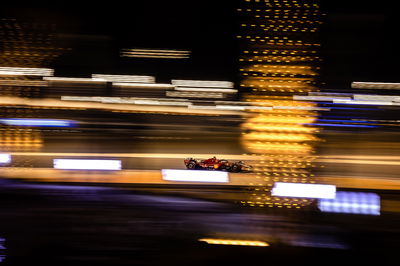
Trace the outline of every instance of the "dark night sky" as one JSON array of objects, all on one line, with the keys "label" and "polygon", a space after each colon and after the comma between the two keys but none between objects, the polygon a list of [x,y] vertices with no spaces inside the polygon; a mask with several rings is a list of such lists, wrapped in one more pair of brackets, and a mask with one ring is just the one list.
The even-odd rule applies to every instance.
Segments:
[{"label": "dark night sky", "polygon": [[[7,17],[56,24],[59,39],[63,44],[73,48],[70,52],[59,58],[53,65],[56,69],[56,75],[87,76],[93,73],[132,74],[155,75],[159,82],[167,82],[172,78],[235,80],[237,75],[237,49],[235,39],[237,24],[235,20],[235,0],[225,0],[181,1],[177,0],[163,1],[154,1],[136,0],[129,4],[125,1],[98,2],[84,6],[78,1],[58,2],[52,6],[38,7],[39,6],[6,8],[1,11],[2,17]],[[347,1],[341,0],[329,1],[322,1],[326,15],[321,37],[323,62],[322,77],[328,88],[344,89],[349,88],[351,81],[377,81],[400,82],[400,76],[397,72],[397,65],[400,59],[400,53],[395,40],[400,23],[391,8],[394,4],[387,0],[378,2],[355,0]],[[166,61],[159,63],[149,59],[145,60],[119,57],[119,48],[154,48],[187,49],[192,51],[192,59],[186,60]]]}]

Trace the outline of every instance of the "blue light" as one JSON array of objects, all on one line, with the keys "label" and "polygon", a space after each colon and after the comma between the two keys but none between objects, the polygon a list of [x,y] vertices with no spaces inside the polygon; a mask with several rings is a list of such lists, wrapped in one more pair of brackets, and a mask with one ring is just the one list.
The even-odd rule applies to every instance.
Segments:
[{"label": "blue light", "polygon": [[342,124],[338,124],[320,123],[307,123],[309,124],[304,124],[302,125],[317,126],[323,126],[340,127],[345,127],[362,128],[375,128],[379,126],[365,125],[356,125]]},{"label": "blue light", "polygon": [[355,192],[347,192],[341,191],[336,193],[335,199],[323,199],[319,200],[318,205],[319,209],[324,212],[345,213],[357,214],[372,215],[380,215],[380,198],[377,194],[373,193]]},{"label": "blue light", "polygon": [[331,119],[333,120],[329,119],[318,119],[319,122],[331,122],[348,123],[375,123],[370,121],[354,120],[337,120]]},{"label": "blue light", "polygon": [[74,126],[74,122],[73,121],[65,120],[49,119],[17,118],[7,118],[3,119],[0,119],[0,123],[2,123],[11,126],[27,126],[36,127],[34,126],[41,127],[70,127]]}]

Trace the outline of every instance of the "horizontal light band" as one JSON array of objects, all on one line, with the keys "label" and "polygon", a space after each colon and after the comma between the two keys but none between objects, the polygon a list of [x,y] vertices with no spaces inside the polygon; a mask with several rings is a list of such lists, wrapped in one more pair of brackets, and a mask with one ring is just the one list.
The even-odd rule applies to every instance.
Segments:
[{"label": "horizontal light band", "polygon": [[400,89],[400,83],[393,83],[375,82],[352,82],[351,85],[352,88],[369,89]]},{"label": "horizontal light band", "polygon": [[248,246],[260,247],[264,247],[269,246],[269,244],[263,241],[243,240],[222,239],[205,238],[201,238],[203,239],[199,239],[199,241],[208,243],[209,244],[231,245]]},{"label": "horizontal light band", "polygon": [[191,87],[202,87],[225,88],[232,88],[234,87],[234,83],[229,81],[219,81],[199,80],[171,80],[172,84],[176,86]]},{"label": "horizontal light band", "polygon": [[11,161],[11,155],[9,154],[0,153],[0,163],[5,164],[10,163]]},{"label": "horizontal light band", "polygon": [[171,50],[165,49],[138,49],[132,48],[134,49],[122,49],[126,52],[139,53],[158,53],[169,54],[171,53],[176,54],[174,53],[181,54],[188,54],[191,52],[187,50],[175,50],[169,49]]},{"label": "horizontal light band", "polygon": [[145,88],[164,89],[173,89],[174,87],[174,86],[170,84],[154,83],[136,83],[114,82],[113,81],[112,86],[123,88]]},{"label": "horizontal light band", "polygon": [[272,196],[293,197],[316,198],[331,199],[335,198],[336,189],[336,185],[314,184],[292,183],[276,182],[272,190]]},{"label": "horizontal light band", "polygon": [[44,87],[48,85],[49,84],[45,81],[39,80],[0,80],[0,86],[20,86],[39,87]]},{"label": "horizontal light band", "polygon": [[211,92],[189,92],[171,91],[167,91],[166,94],[166,96],[171,97],[176,97],[195,98],[224,98],[224,94],[223,93]]},{"label": "horizontal light band", "polygon": [[162,169],[162,175],[164,180],[170,181],[174,181],[197,182],[208,182],[225,183],[229,182],[228,173],[226,172],[215,171],[199,170],[182,170],[166,169]]},{"label": "horizontal light band", "polygon": [[121,170],[121,160],[103,160],[81,159],[55,159],[54,158],[53,163],[54,168],[58,169],[73,170]]},{"label": "horizontal light band", "polygon": [[70,127],[74,125],[74,121],[64,120],[58,120],[40,119],[10,118],[6,118],[4,119],[0,119],[0,123],[1,123],[12,126],[29,126],[48,127]]},{"label": "horizontal light band", "polygon": [[237,90],[233,89],[221,88],[203,88],[195,87],[197,88],[187,87],[176,87],[175,90],[178,91],[182,91],[199,92],[214,92],[231,93],[237,93]]},{"label": "horizontal light band", "polygon": [[44,77],[43,80],[52,81],[69,82],[76,82],[93,83],[103,83],[107,81],[103,79],[89,78],[83,78],[65,77]]},{"label": "horizontal light band", "polygon": [[342,100],[351,100],[351,98],[350,97],[332,96],[308,96],[298,95],[293,95],[293,100],[311,101],[331,101],[339,99]]},{"label": "horizontal light band", "polygon": [[111,82],[129,82],[150,83],[155,83],[155,77],[151,76],[131,75],[119,75],[101,74],[92,74],[92,78],[97,79],[102,79]]},{"label": "horizontal light band", "polygon": [[391,102],[393,101],[395,102],[400,100],[400,95],[380,95],[358,94],[354,94],[353,97],[354,100],[363,101],[381,101],[385,102],[387,101]]},{"label": "horizontal light band", "polygon": [[373,193],[357,192],[347,192],[341,191],[336,193],[335,199],[323,199],[319,200],[318,205],[319,209],[324,212],[343,213],[355,214],[374,215],[380,215],[380,198],[377,194]]},{"label": "horizontal light band", "polygon": [[190,51],[182,50],[177,50],[157,49],[122,49],[121,52],[121,56],[128,57],[150,58],[167,58],[178,59],[189,58],[190,56]]},{"label": "horizontal light band", "polygon": [[12,67],[0,67],[0,75],[18,75],[37,76],[51,76],[54,74],[54,70],[53,69],[43,68],[30,68]]},{"label": "horizontal light band", "polygon": [[394,103],[390,101],[376,101],[358,100],[344,100],[337,99],[333,100],[333,103],[345,104],[362,105],[399,105],[396,103]]}]

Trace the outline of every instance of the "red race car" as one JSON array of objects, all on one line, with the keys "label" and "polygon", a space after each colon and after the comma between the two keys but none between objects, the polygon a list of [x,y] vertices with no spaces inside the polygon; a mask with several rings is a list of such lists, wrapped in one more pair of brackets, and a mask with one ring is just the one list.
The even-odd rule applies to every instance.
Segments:
[{"label": "red race car", "polygon": [[233,172],[247,172],[251,171],[251,166],[247,165],[243,162],[242,161],[234,162],[229,162],[228,160],[222,159],[217,159],[214,155],[214,157],[204,160],[189,158],[184,159],[184,163],[187,168],[188,169],[193,170],[197,169],[210,170],[217,170]]}]

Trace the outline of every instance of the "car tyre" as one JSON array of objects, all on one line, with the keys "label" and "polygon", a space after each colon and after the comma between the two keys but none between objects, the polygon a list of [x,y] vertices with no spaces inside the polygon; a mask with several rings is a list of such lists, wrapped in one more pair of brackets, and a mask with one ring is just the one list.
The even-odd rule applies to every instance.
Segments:
[{"label": "car tyre", "polygon": [[239,172],[240,170],[240,166],[236,164],[234,164],[233,166],[232,164],[231,171],[232,172]]},{"label": "car tyre", "polygon": [[192,161],[193,162],[189,162],[187,166],[187,169],[194,170],[192,169],[196,169],[196,163]]}]

